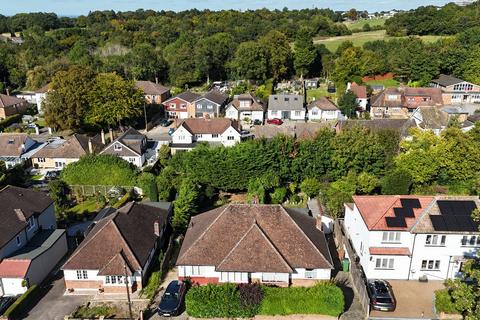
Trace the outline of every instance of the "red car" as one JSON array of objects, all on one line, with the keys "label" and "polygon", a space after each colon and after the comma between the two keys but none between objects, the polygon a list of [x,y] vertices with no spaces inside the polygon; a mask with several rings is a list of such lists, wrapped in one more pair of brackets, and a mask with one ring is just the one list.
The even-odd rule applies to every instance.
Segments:
[{"label": "red car", "polygon": [[279,125],[283,124],[283,121],[281,119],[275,118],[277,119],[268,119],[267,122],[269,124]]}]

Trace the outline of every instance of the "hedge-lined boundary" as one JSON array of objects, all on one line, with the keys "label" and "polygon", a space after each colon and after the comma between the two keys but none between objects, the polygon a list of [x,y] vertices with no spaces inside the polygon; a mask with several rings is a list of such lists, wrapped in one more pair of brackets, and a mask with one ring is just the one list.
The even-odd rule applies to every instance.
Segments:
[{"label": "hedge-lined boundary", "polygon": [[14,302],[5,312],[2,316],[3,317],[7,319],[14,319],[20,316],[24,313],[26,306],[28,306],[31,301],[36,298],[36,294],[40,293],[39,292],[39,288],[36,285],[32,285],[29,289]]}]

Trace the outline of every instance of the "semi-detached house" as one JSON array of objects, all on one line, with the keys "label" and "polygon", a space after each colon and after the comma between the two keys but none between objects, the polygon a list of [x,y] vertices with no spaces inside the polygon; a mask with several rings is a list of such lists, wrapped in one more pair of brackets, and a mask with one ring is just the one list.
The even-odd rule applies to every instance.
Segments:
[{"label": "semi-detached house", "polygon": [[230,282],[237,283],[245,283],[256,282],[281,286],[310,286],[321,280],[329,280],[331,275],[332,261],[324,234],[317,226],[318,221],[307,213],[296,209],[285,208],[279,205],[260,205],[232,204],[197,215],[191,219],[177,262],[179,280],[189,278],[195,283],[201,284]]},{"label": "semi-detached house", "polygon": [[463,262],[467,259],[473,257],[480,248],[480,234],[477,223],[472,220],[471,214],[474,209],[480,207],[479,197],[427,196],[393,196],[353,196],[353,203],[345,205],[345,217],[344,224],[347,235],[351,242],[367,278],[395,279],[412,280],[420,279],[439,280],[454,278],[458,276]]}]

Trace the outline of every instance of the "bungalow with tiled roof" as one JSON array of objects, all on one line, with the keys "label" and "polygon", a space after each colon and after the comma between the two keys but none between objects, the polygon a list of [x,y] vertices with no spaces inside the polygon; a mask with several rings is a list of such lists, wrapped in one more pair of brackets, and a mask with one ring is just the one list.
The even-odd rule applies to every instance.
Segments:
[{"label": "bungalow with tiled roof", "polygon": [[250,93],[247,93],[234,96],[233,100],[227,105],[225,115],[228,118],[239,121],[247,120],[253,122],[257,120],[263,123],[265,111],[265,106],[263,102]]},{"label": "bungalow with tiled roof", "polygon": [[262,205],[230,204],[193,217],[190,222],[177,262],[179,280],[189,278],[195,283],[201,284],[230,282],[239,283],[256,282],[281,286],[297,285],[302,286],[312,285],[317,281],[330,279],[333,264],[324,234],[317,226],[317,220],[309,216],[307,212],[297,209],[285,208],[280,205]]},{"label": "bungalow with tiled roof", "polygon": [[348,257],[353,261],[358,260],[367,278],[414,280],[420,279],[441,280],[454,278],[459,275],[461,264],[467,259],[473,257],[480,248],[480,237],[479,224],[472,219],[471,215],[473,210],[480,207],[480,202],[478,196],[418,196],[383,195],[379,196],[353,196],[353,204],[346,204],[344,225],[347,236],[351,242],[357,257]]},{"label": "bungalow with tiled roof", "polygon": [[130,292],[140,291],[145,283],[152,260],[159,247],[167,238],[166,229],[171,211],[171,203],[159,202],[132,202],[97,222],[84,240],[62,267],[66,289],[78,293],[92,294],[96,292],[113,293],[126,293],[126,280]]},{"label": "bungalow with tiled roof", "polygon": [[354,82],[352,83],[348,83],[347,88],[347,90],[351,91],[357,98],[356,100],[358,105],[363,111],[367,110],[368,101],[367,88],[366,86],[358,85],[358,84]]},{"label": "bungalow with tiled roof", "polygon": [[308,115],[308,120],[339,120],[343,118],[341,111],[338,108],[332,101],[325,97],[321,97],[314,100],[307,105]]}]

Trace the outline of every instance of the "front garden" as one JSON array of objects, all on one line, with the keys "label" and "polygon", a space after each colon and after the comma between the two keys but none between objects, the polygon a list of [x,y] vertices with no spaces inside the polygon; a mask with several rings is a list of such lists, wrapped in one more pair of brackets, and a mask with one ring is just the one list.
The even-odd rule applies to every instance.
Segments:
[{"label": "front garden", "polygon": [[338,317],[344,310],[344,297],[341,289],[331,282],[320,282],[311,288],[298,287],[282,288],[265,286],[257,284],[242,284],[238,285],[229,283],[220,285],[211,284],[204,286],[195,286],[190,289],[186,297],[186,312],[193,317],[202,318],[223,317],[227,318],[244,317],[252,317],[256,315],[267,315],[271,316],[280,315],[309,314],[318,314]]}]

